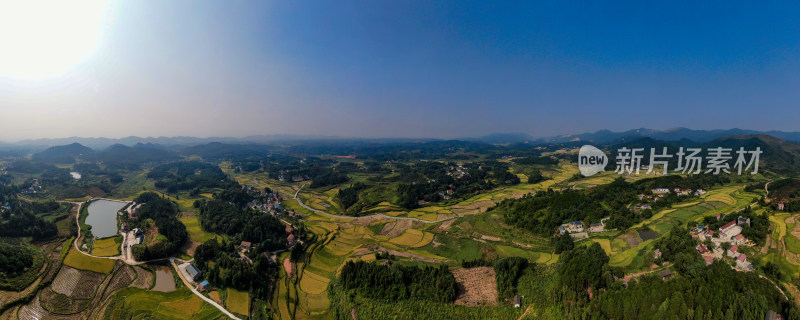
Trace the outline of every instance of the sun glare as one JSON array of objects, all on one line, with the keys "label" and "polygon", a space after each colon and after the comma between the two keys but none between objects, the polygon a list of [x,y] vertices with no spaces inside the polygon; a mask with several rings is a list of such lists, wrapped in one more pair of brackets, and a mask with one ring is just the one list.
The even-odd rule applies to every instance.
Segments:
[{"label": "sun glare", "polygon": [[100,39],[106,5],[106,0],[53,1],[31,0],[0,0],[0,77],[5,77],[36,80],[56,77],[65,73],[92,54],[97,48]]}]

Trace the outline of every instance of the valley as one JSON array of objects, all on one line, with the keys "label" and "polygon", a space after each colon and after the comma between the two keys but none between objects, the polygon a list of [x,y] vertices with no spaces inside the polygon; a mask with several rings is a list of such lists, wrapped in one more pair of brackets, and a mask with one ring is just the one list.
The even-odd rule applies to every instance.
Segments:
[{"label": "valley", "polygon": [[[614,295],[633,300],[671,293],[678,304],[686,302],[671,289],[652,289],[677,281],[683,285],[708,280],[700,275],[713,272],[724,278],[740,275],[760,296],[777,297],[758,306],[791,315],[796,310],[800,275],[800,234],[794,200],[798,184],[786,177],[788,172],[767,170],[754,176],[620,175],[610,170],[590,177],[579,175],[570,146],[548,145],[535,150],[527,146],[445,143],[437,146],[406,144],[403,149],[422,148],[415,158],[367,143],[355,158],[326,154],[304,145],[263,153],[257,146],[213,145],[186,149],[162,148],[164,158],[130,167],[114,167],[60,148],[56,151],[76,154],[71,165],[7,159],[5,193],[9,224],[26,215],[34,217],[24,236],[8,230],[1,243],[26,248],[31,255],[23,272],[6,282],[0,293],[1,319],[72,319],[156,317],[162,319],[307,319],[378,318],[551,319],[571,318],[587,312],[611,317],[618,312],[609,301]],[[400,291],[371,291],[381,287],[378,282],[362,283],[362,272],[376,274],[399,269],[412,278],[435,271],[437,286],[427,288],[409,280],[384,284]],[[721,231],[742,217],[750,218],[739,228],[746,238],[740,241]],[[717,307],[703,303],[675,311],[685,315]],[[93,204],[115,204],[105,213],[92,209]],[[651,305],[641,304],[625,312],[644,312]],[[570,297],[554,304],[553,295]],[[482,179],[462,180],[470,175],[483,175]],[[726,253],[732,243],[738,244],[734,253]],[[99,213],[105,221],[86,218]],[[299,147],[310,154],[297,157]],[[460,155],[468,149],[471,155],[463,160]],[[406,201],[411,194],[419,201]]]}]

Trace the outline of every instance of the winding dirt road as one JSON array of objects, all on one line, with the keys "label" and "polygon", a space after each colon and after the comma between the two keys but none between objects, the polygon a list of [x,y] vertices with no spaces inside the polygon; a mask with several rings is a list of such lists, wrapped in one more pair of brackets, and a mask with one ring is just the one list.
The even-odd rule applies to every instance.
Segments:
[{"label": "winding dirt road", "polygon": [[[324,211],[313,208],[303,203],[301,199],[297,196],[301,190],[305,185],[304,184],[292,195],[283,191],[278,191],[288,194],[294,198],[302,207],[313,212],[337,218],[353,219],[357,219],[358,217],[349,216],[343,215],[332,214]],[[383,214],[373,214],[365,217],[381,217],[389,219],[404,220],[408,220],[420,222],[428,224],[441,222],[458,218],[458,215],[449,218],[434,220],[426,220],[417,218],[407,217],[398,217],[390,216]],[[257,181],[254,182],[262,188],[265,187]]]}]

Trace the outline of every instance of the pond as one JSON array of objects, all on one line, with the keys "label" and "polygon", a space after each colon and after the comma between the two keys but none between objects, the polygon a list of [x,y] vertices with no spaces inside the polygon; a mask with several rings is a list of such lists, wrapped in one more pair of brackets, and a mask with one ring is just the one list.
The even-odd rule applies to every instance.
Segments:
[{"label": "pond", "polygon": [[176,287],[175,280],[172,273],[172,269],[168,267],[164,266],[158,266],[154,267],[156,276],[155,286],[151,289],[157,291],[168,292],[175,291]]},{"label": "pond", "polygon": [[110,237],[118,234],[117,221],[117,212],[124,207],[127,203],[122,201],[96,200],[91,203],[88,208],[88,215],[85,220],[86,224],[91,226],[92,234],[97,238],[101,238]]},{"label": "pond", "polygon": [[645,241],[653,239],[657,239],[659,235],[654,231],[648,228],[647,228],[642,229],[637,231],[639,236],[642,240],[643,241]]},{"label": "pond", "polygon": [[78,172],[73,172],[75,171],[71,172],[70,171],[70,175],[76,180],[82,179],[80,178],[82,177],[81,174]]}]

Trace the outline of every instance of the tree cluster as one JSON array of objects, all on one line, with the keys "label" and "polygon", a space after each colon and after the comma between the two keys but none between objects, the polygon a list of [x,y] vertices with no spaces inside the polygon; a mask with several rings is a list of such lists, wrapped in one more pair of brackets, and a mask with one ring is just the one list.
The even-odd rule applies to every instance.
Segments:
[{"label": "tree cluster", "polygon": [[498,294],[498,299],[502,300],[507,299],[512,299],[516,293],[517,282],[524,270],[528,267],[529,263],[525,258],[517,257],[509,257],[496,260],[494,264],[495,275],[497,284]]},{"label": "tree cluster", "polygon": [[[398,166],[400,183],[397,188],[398,200],[398,205],[408,209],[418,208],[418,201],[423,200],[427,202],[437,202],[442,200],[443,196],[458,197],[491,189],[499,185],[514,185],[520,182],[519,178],[508,171],[508,164],[495,161],[465,163],[460,167],[453,163],[445,163],[429,161],[422,161],[410,166]],[[445,194],[448,190],[452,190],[452,194]]]},{"label": "tree cluster", "polygon": [[158,230],[158,233],[164,236],[165,240],[157,241],[149,244],[135,245],[132,250],[136,259],[141,261],[167,257],[177,251],[184,243],[188,237],[188,234],[185,226],[177,217],[178,211],[177,207],[172,201],[160,197],[156,194],[151,192],[145,192],[138,197],[133,201],[144,204],[137,211],[138,219],[131,224],[136,227],[143,227],[144,221],[151,219],[155,222],[155,226]]},{"label": "tree cluster", "polygon": [[28,268],[33,265],[34,258],[30,251],[17,246],[1,243],[0,244],[0,275],[4,278],[12,278],[24,272]]},{"label": "tree cluster", "polygon": [[358,196],[360,191],[366,189],[366,185],[360,182],[357,182],[349,187],[340,189],[337,195],[337,199],[343,208],[346,209],[358,202]]},{"label": "tree cluster", "polygon": [[156,180],[155,185],[157,188],[164,189],[169,193],[175,193],[179,191],[186,190],[210,188],[225,188],[235,183],[229,179],[227,175],[216,165],[197,161],[181,161],[160,165],[155,167],[147,174],[147,178]]},{"label": "tree cluster", "polygon": [[453,302],[457,295],[457,285],[454,277],[447,267],[443,265],[437,267],[427,266],[422,267],[414,266],[393,265],[389,266],[361,261],[348,261],[343,267],[339,277],[339,284],[345,290],[366,298],[387,301],[416,300],[423,300],[439,302]]}]

